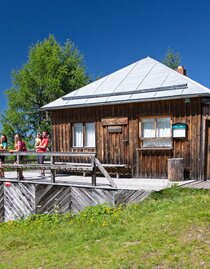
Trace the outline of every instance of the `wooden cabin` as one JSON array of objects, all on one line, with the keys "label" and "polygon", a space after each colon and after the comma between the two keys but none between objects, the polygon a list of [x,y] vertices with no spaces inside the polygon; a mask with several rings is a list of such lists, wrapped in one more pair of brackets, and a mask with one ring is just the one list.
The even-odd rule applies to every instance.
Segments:
[{"label": "wooden cabin", "polygon": [[122,167],[122,175],[129,175],[133,177],[148,178],[167,178],[168,172],[168,159],[175,158],[182,158],[184,163],[184,176],[191,179],[202,180],[210,178],[210,90],[185,75],[185,70],[181,67],[176,71],[151,58],[147,57],[70,93],[46,105],[41,109],[51,112],[53,135],[53,151],[80,151],[96,152],[98,158],[105,167]]}]

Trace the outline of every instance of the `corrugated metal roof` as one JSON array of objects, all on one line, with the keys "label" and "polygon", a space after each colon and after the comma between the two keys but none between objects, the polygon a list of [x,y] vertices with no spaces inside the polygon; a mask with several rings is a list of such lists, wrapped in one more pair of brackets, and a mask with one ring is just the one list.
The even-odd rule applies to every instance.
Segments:
[{"label": "corrugated metal roof", "polygon": [[114,104],[117,103],[143,102],[144,101],[153,101],[161,99],[169,99],[182,98],[196,96],[210,96],[210,90],[186,76],[182,75],[161,63],[149,57],[147,57],[98,80],[76,90],[42,107],[43,110],[48,110],[72,107],[79,107]]}]

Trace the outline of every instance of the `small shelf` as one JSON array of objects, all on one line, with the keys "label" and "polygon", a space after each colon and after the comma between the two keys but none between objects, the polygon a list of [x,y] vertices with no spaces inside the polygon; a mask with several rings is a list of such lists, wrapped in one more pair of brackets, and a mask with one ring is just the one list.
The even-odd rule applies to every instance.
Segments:
[{"label": "small shelf", "polygon": [[143,151],[156,150],[156,151],[161,150],[171,150],[174,148],[170,147],[161,147],[163,148],[159,147],[160,148],[156,147],[151,148],[147,147],[148,148],[144,147],[146,148],[143,147],[142,148],[138,148],[135,150],[139,151]]}]

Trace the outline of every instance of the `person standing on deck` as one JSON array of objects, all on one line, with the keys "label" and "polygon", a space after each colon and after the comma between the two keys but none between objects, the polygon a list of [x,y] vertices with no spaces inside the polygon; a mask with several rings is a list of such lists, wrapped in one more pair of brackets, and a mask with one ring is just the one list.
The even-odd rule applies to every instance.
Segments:
[{"label": "person standing on deck", "polygon": [[42,137],[41,133],[37,133],[37,135],[35,141],[35,148],[37,152],[37,147],[41,144],[42,138]]},{"label": "person standing on deck", "polygon": [[[0,151],[6,151],[8,146],[7,142],[7,138],[6,135],[3,134],[1,137],[0,144]],[[4,173],[4,168],[3,170],[2,163],[4,162],[5,158],[4,156],[0,156],[0,178],[5,178]]]},{"label": "person standing on deck", "polygon": [[[24,152],[27,151],[26,144],[22,139],[21,135],[20,134],[16,134],[14,138],[14,142],[15,150],[10,150],[8,151],[12,153],[17,152],[22,152],[20,151]],[[24,180],[22,179],[24,179],[22,170],[20,170],[20,179]],[[24,162],[23,161],[23,157],[25,156],[20,156],[20,163]],[[17,160],[17,158],[15,161],[16,164]]]},{"label": "person standing on deck", "polygon": [[[48,147],[49,141],[48,137],[48,133],[47,131],[43,131],[42,138],[42,139],[39,145],[37,147],[36,145],[37,152],[46,152]],[[44,162],[44,156],[38,156],[38,161],[37,159],[38,164],[43,164]],[[43,169],[41,169],[41,176],[42,178],[45,177],[45,170]]]}]

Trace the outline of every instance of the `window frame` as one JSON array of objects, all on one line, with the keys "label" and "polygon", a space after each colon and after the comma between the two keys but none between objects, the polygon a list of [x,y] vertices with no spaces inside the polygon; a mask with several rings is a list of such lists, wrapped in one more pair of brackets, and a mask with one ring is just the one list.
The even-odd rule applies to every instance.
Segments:
[{"label": "window frame", "polygon": [[[96,126],[95,122],[73,122],[72,125],[72,148],[78,148],[83,149],[85,148],[94,149],[96,148]],[[87,125],[88,123],[92,123],[94,126],[94,131],[95,131],[94,135],[95,135],[94,139],[94,143],[95,145],[93,146],[87,146],[85,145],[87,140],[86,141],[87,137],[86,123]],[[75,146],[74,143],[75,145],[74,136],[74,125],[76,124],[82,124],[82,146]]]},{"label": "window frame", "polygon": [[[172,148],[172,119],[171,115],[163,115],[159,116],[144,116],[139,118],[139,136],[141,144],[141,148],[146,148],[144,149],[151,148],[157,149],[160,148]],[[157,119],[161,119],[159,118],[169,118],[170,120],[170,136],[160,137],[157,136]],[[144,119],[154,119],[154,123],[155,135],[154,137],[148,137],[150,138],[144,137],[142,136],[143,132],[143,128],[142,123],[143,125],[142,120]],[[164,139],[169,139],[171,140],[171,144],[168,146],[144,146],[143,143],[145,140],[148,141],[160,141]]]}]

